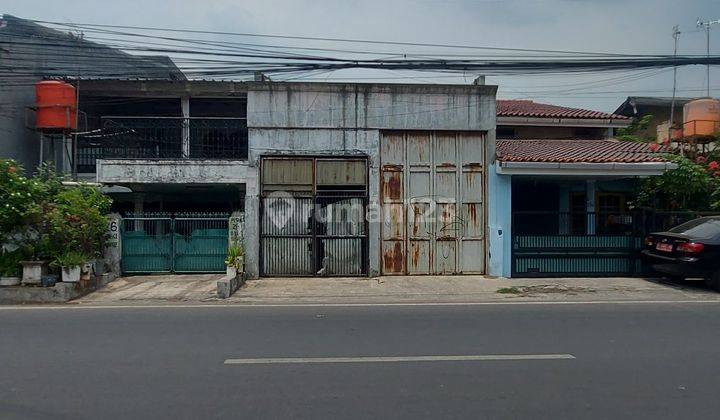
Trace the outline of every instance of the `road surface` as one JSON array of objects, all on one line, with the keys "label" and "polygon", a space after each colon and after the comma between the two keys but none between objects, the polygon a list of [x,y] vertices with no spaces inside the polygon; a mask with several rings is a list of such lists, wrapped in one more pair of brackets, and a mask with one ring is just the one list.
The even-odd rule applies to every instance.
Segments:
[{"label": "road surface", "polygon": [[171,307],[111,308],[91,307],[0,309],[0,419],[221,418],[537,418],[558,419],[597,418],[718,418],[720,414],[720,304],[704,303],[547,304],[448,306],[258,307]]}]

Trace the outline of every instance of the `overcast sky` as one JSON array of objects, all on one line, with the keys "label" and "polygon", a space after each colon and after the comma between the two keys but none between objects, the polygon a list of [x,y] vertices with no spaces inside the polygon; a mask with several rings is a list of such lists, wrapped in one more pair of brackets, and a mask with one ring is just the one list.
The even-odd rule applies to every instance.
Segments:
[{"label": "overcast sky", "polygon": [[[694,26],[698,17],[707,20],[720,19],[720,0],[404,0],[327,1],[321,0],[180,0],[170,1],[132,0],[115,1],[93,0],[68,1],[28,0],[4,0],[0,12],[27,18],[71,22],[150,26],[289,35],[507,47],[633,53],[672,53],[672,26],[680,24],[680,53],[705,53],[705,35]],[[486,82],[500,85],[500,98],[522,98],[612,112],[628,95],[645,96],[670,96],[672,86],[672,71],[666,71],[652,76],[622,83],[604,80],[619,77],[615,74],[491,77]],[[696,67],[679,69],[678,96],[704,96],[705,69]],[[368,77],[405,77],[408,73],[354,71],[341,74],[316,76],[312,79],[359,77],[363,82]],[[451,83],[471,82],[475,75],[453,78],[414,75],[412,79],[382,79],[388,81]],[[716,25],[712,34],[711,51],[720,54],[720,25]],[[714,69],[710,79],[714,97],[720,94],[720,70]],[[282,43],[286,45],[299,45],[288,41],[254,39],[254,42]],[[392,46],[391,51],[403,52],[402,48]],[[334,46],[327,42],[323,47]]]}]

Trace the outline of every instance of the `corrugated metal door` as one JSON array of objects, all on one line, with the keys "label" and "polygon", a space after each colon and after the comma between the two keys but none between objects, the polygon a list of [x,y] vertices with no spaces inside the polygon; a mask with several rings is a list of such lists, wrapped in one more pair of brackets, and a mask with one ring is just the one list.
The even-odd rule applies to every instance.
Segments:
[{"label": "corrugated metal door", "polygon": [[383,134],[381,145],[381,197],[383,205],[382,246],[382,274],[429,274],[484,273],[485,265],[484,176],[484,133],[422,132],[389,132]]},{"label": "corrugated metal door", "polygon": [[367,225],[366,221],[367,193],[367,159],[361,158],[263,157],[262,164],[261,233],[261,275],[266,276],[334,276],[361,275],[367,273]]}]

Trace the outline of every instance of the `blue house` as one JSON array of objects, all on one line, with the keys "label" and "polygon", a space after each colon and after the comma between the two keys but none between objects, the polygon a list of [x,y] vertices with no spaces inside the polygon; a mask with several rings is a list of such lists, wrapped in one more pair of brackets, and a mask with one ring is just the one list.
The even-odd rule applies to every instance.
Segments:
[{"label": "blue house", "polygon": [[501,273],[507,277],[548,276],[629,275],[638,272],[637,252],[641,239],[637,231],[637,214],[630,209],[639,181],[643,177],[659,175],[674,166],[644,143],[622,142],[613,139],[614,130],[629,125],[630,119],[624,116],[525,101],[498,101],[496,154],[493,169],[489,178],[497,190],[495,203],[489,203],[499,209],[494,212],[500,218],[490,222],[491,240],[501,241],[503,253]]}]

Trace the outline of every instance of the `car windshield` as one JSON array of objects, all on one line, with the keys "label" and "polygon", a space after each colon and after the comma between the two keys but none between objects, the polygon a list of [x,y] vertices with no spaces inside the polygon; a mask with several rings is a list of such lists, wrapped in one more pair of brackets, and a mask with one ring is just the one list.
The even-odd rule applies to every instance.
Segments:
[{"label": "car windshield", "polygon": [[675,227],[669,230],[670,233],[682,234],[690,237],[708,239],[714,238],[720,235],[720,218],[702,218],[690,221]]}]

